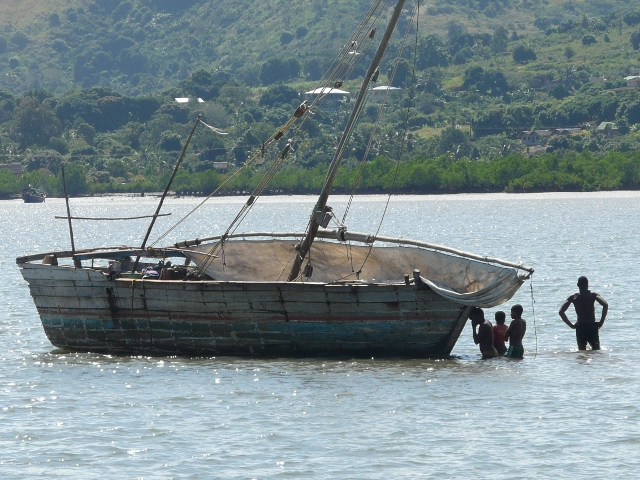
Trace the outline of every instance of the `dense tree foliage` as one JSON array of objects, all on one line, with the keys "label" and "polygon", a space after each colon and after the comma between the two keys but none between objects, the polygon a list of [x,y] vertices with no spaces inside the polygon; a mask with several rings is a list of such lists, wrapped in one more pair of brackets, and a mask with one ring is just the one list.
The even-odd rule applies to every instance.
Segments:
[{"label": "dense tree foliage", "polygon": [[23,149],[30,145],[34,145],[42,147],[48,145],[50,139],[60,135],[61,131],[60,122],[47,102],[41,102],[38,98],[31,96],[25,96],[19,101],[14,112],[14,138]]},{"label": "dense tree foliage", "polygon": [[[548,153],[538,157],[528,157],[521,154],[511,154],[488,161],[479,161],[466,158],[456,160],[451,151],[434,158],[419,157],[401,164],[396,175],[394,162],[384,157],[378,157],[367,164],[362,172],[354,165],[343,170],[336,181],[336,192],[348,193],[360,174],[360,187],[363,192],[378,193],[390,192],[403,193],[522,192],[619,190],[640,188],[640,155],[636,152],[614,152],[602,157],[585,150],[581,153]],[[117,191],[144,191],[161,190],[167,175],[158,176],[154,182],[140,177],[125,189],[116,189],[108,182],[89,182],[87,173],[78,165],[70,164],[65,169],[68,194],[105,193]],[[273,179],[269,193],[316,193],[324,181],[325,169],[318,167],[307,169],[290,163]],[[173,185],[179,191],[209,194],[221,185],[225,176],[210,170],[199,172],[182,171]],[[266,170],[262,168],[248,172],[228,185],[222,193],[232,193],[239,189],[246,190],[256,187]],[[33,183],[34,175],[26,176],[22,181],[6,170],[0,169],[0,195],[16,194],[25,184],[26,177]],[[61,172],[56,176],[49,176],[44,183],[51,193],[62,193]],[[109,168],[118,170],[118,175],[124,171],[125,166],[110,164]]]},{"label": "dense tree foliage", "polygon": [[285,59],[277,58],[272,58],[263,63],[260,72],[260,80],[264,85],[268,85],[289,80],[298,76],[300,72],[300,63],[293,57]]},{"label": "dense tree foliage", "polygon": [[[368,4],[367,0],[348,2],[286,2],[282,0],[235,2],[124,0],[70,0],[65,8],[16,23],[0,20],[0,105],[0,163],[21,163],[27,173],[17,178],[1,168],[4,196],[40,179],[50,194],[60,194],[60,164],[67,165],[72,194],[161,189],[198,114],[208,127],[198,127],[175,187],[188,191],[209,192],[261,150],[265,141],[284,124],[333,63]],[[399,160],[397,187],[400,191],[506,191],[564,189],[634,188],[633,172],[616,181],[615,168],[631,173],[640,139],[640,104],[637,90],[627,88],[625,79],[639,64],[634,52],[640,44],[637,0],[613,6],[588,3],[575,10],[569,3],[552,1],[539,4],[517,0],[452,1],[427,7],[429,28],[407,28],[411,9],[405,10],[399,30],[419,35],[407,42],[394,36],[389,53],[402,55],[399,61],[384,59],[377,84],[403,87],[389,98],[387,109],[381,113],[373,97],[363,111],[346,153],[347,170],[338,177],[337,186],[346,192],[355,179],[356,163],[371,149],[360,186],[370,191],[386,191],[391,185],[395,162]],[[330,108],[319,102],[301,128],[290,160],[275,178],[272,190],[308,192],[318,189],[352,101],[348,97]],[[340,79],[342,90],[357,91],[372,53],[359,45],[348,56],[349,74]],[[525,146],[517,137],[522,131],[569,129],[574,133],[550,135],[541,145]],[[246,190],[257,184],[266,167],[259,166],[234,180],[227,191]],[[615,122],[617,135],[598,134],[596,127],[602,122]],[[273,149],[281,152],[289,138],[283,137]],[[267,166],[276,153],[265,153],[263,160]],[[287,15],[273,16],[273,10],[286,11]]]},{"label": "dense tree foliage", "polygon": [[523,63],[535,60],[538,58],[534,51],[530,46],[518,45],[513,51],[512,56],[514,61],[518,63]]}]

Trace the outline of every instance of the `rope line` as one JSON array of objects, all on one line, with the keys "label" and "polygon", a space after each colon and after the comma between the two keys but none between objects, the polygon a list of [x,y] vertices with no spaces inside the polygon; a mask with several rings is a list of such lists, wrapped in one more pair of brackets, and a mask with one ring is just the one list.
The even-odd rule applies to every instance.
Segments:
[{"label": "rope line", "polygon": [[535,349],[534,360],[536,359],[538,351],[538,342],[537,329],[534,303],[535,305],[533,286],[533,275],[531,275],[530,278],[530,287],[531,299],[532,311],[534,327],[535,345],[536,345]]},{"label": "rope line", "polygon": [[[407,43],[411,27],[415,18],[416,26],[415,40],[413,56],[412,76],[402,138],[400,145],[399,145],[391,188],[375,233],[376,238],[380,231],[389,208],[390,202],[396,183],[402,155],[406,146],[410,112],[413,102],[414,90],[413,86],[415,82],[419,28],[419,11],[420,1],[417,0],[410,20],[407,24],[401,47],[398,54],[391,77],[390,86],[395,77],[402,54]],[[368,252],[356,274],[358,277],[371,255],[374,243],[369,244]],[[385,93],[385,102],[390,90]]]},{"label": "rope line", "polygon": [[[325,81],[320,93],[313,98],[310,105],[303,102],[287,123],[283,126],[263,144],[260,150],[251,160],[263,157],[266,149],[280,140],[293,125],[297,119],[301,119],[292,136],[287,142],[281,152],[272,163],[252,194],[233,220],[220,240],[209,250],[205,261],[199,266],[198,270],[201,275],[216,257],[216,253],[236,230],[248,214],[252,207],[284,163],[286,158],[294,149],[294,138],[298,135],[309,115],[320,101],[325,98],[333,88],[338,88],[342,83],[341,79],[332,83],[334,79],[347,78],[365,52],[373,43],[375,28],[369,29],[363,42],[360,38],[377,10],[376,21],[385,9],[379,7],[383,2],[378,0],[371,8],[367,16],[349,42],[345,46],[338,60],[334,62],[333,71]],[[361,51],[356,51],[359,39]],[[213,194],[210,194],[202,203],[208,200]]]}]

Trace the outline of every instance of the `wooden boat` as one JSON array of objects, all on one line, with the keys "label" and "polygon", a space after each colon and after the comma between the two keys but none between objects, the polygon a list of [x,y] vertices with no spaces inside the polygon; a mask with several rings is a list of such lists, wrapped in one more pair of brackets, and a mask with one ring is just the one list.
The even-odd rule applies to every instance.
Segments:
[{"label": "wooden boat", "polygon": [[[293,241],[301,239],[302,233],[280,234],[256,233],[250,234],[271,240],[250,240],[233,236],[225,247],[226,266],[216,261],[209,268],[210,280],[185,280],[185,267],[163,269],[159,277],[144,278],[144,274],[123,274],[137,254],[161,260],[185,256],[199,263],[207,256],[208,243],[187,247],[137,250],[123,248],[72,252],[54,252],[19,258],[18,263],[29,286],[48,338],[55,346],[66,349],[121,354],[144,354],[286,356],[315,356],[319,355],[445,357],[450,353],[467,319],[470,305],[491,306],[505,301],[513,295],[531,271],[519,265],[507,268],[486,263],[493,260],[419,242],[351,233],[343,234],[347,242],[362,242],[361,246],[352,245],[347,256],[344,243],[334,241],[339,232],[322,229],[310,252],[314,262],[313,281],[273,281],[273,272],[280,272],[295,249]],[[351,261],[358,265],[368,254],[369,258],[358,280],[339,280],[349,276]],[[105,268],[63,264],[59,261],[73,258],[78,263],[108,259],[112,262]],[[381,241],[389,246],[369,247]]]},{"label": "wooden boat", "polygon": [[42,191],[33,187],[29,187],[22,190],[21,193],[22,198],[25,203],[41,203],[45,202],[46,194]]},{"label": "wooden boat", "polygon": [[[327,204],[331,187],[356,118],[363,107],[369,83],[377,77],[378,66],[405,2],[398,0],[369,68],[305,230],[301,232],[266,232],[234,233],[246,213],[254,204],[265,187],[261,182],[227,230],[223,234],[162,247],[145,247],[163,202],[164,194],[141,246],[75,250],[69,209],[68,214],[72,251],[49,252],[17,258],[17,262],[28,285],[50,343],[62,349],[136,355],[357,356],[446,357],[452,350],[464,326],[472,306],[491,307],[507,301],[534,271],[523,265],[424,242],[349,231]],[[274,146],[318,105],[301,105],[287,122],[263,146]],[[366,26],[348,43],[343,58],[355,59],[347,51],[374,38],[375,27]],[[274,159],[265,178],[284,161],[293,144],[290,138]],[[167,266],[170,259],[184,259],[183,266]],[[328,86],[339,84],[329,76]],[[367,22],[379,17],[371,13]],[[337,228],[326,228],[333,220]],[[192,135],[183,147],[182,158]]]}]

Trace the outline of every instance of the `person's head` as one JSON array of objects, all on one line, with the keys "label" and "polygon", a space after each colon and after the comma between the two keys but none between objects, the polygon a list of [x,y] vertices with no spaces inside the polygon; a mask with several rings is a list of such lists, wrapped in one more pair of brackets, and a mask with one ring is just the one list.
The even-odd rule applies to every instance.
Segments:
[{"label": "person's head", "polygon": [[517,304],[511,307],[511,316],[513,319],[520,318],[522,318],[521,317],[523,313],[523,307],[519,304]]},{"label": "person's head", "polygon": [[472,321],[472,325],[474,325],[479,324],[484,322],[484,312],[481,308],[477,307],[472,307],[469,314],[469,317]]},{"label": "person's head", "polygon": [[585,276],[581,276],[578,278],[577,285],[580,290],[582,290],[588,289],[588,278]]},{"label": "person's head", "polygon": [[495,320],[498,325],[504,325],[506,320],[506,315],[504,311],[497,311],[495,314]]}]

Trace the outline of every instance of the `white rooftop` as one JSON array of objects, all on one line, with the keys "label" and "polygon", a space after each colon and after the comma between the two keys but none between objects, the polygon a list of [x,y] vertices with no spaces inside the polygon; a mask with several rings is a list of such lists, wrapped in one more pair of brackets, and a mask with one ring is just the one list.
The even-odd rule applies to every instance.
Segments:
[{"label": "white rooftop", "polygon": [[[182,97],[178,98],[174,98],[177,103],[188,103],[190,100],[190,98]],[[205,101],[201,98],[198,97],[197,100],[198,103],[205,103]]]},{"label": "white rooftop", "polygon": [[336,88],[324,87],[322,88],[318,88],[311,91],[305,92],[306,95],[321,94],[341,94],[343,95],[348,94],[351,92],[344,91]]}]

